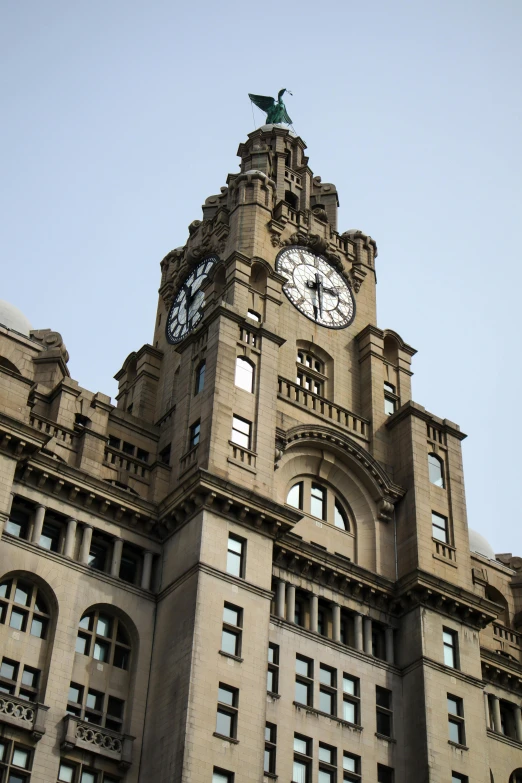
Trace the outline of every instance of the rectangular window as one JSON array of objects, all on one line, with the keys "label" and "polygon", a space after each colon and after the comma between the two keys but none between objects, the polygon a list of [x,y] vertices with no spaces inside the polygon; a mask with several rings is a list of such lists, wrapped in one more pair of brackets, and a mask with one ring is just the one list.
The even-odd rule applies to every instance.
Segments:
[{"label": "rectangular window", "polygon": [[250,450],[251,448],[251,437],[252,423],[247,420],[233,414],[232,433],[231,438],[232,442],[243,448]]},{"label": "rectangular window", "polygon": [[465,730],[464,721],[463,700],[450,694],[447,694],[448,722],[448,736],[450,741],[459,745],[465,745]]},{"label": "rectangular window", "polygon": [[458,637],[456,632],[443,627],[443,650],[444,664],[453,668],[458,668]]},{"label": "rectangular window", "polygon": [[320,682],[319,701],[319,710],[330,715],[337,715],[337,695],[336,670],[323,664],[320,664],[319,678]]},{"label": "rectangular window", "polygon": [[313,706],[313,661],[307,658],[297,655],[296,658],[296,670],[295,693],[295,702],[308,706]]},{"label": "rectangular window", "polygon": [[149,460],[149,456],[150,456],[149,452],[141,448],[137,448],[137,452],[136,456],[138,460],[140,460],[144,462],[148,462]]},{"label": "rectangular window", "polygon": [[19,693],[19,697],[30,701],[36,702],[38,697],[38,688],[40,676],[40,671],[36,669],[26,666],[24,666],[21,679],[21,685]]},{"label": "rectangular window", "polygon": [[14,498],[12,508],[9,517],[4,526],[4,532],[17,537],[27,539],[29,528],[31,517],[30,507],[22,502],[19,498]]},{"label": "rectangular window", "polygon": [[360,700],[359,679],[346,674],[343,674],[343,719],[346,721],[355,725],[360,725]]},{"label": "rectangular window", "polygon": [[81,716],[84,688],[80,685],[72,682],[70,684],[68,697],[67,712],[80,718]]},{"label": "rectangular window", "polygon": [[67,762],[61,762],[60,764],[58,776],[58,781],[65,783],[75,783],[75,775],[77,767]]},{"label": "rectangular window", "polygon": [[326,519],[326,489],[319,485],[312,482],[311,488],[310,513],[317,518],[324,520]]},{"label": "rectangular window", "polygon": [[352,782],[359,783],[360,779],[361,762],[360,757],[350,753],[344,752],[343,757],[343,780]]},{"label": "rectangular window", "polygon": [[61,529],[59,525],[45,521],[40,538],[39,545],[49,551],[58,552],[59,548]]},{"label": "rectangular window", "polygon": [[378,764],[377,767],[377,783],[394,783],[394,772],[393,768],[384,765]]},{"label": "rectangular window", "polygon": [[199,394],[203,389],[205,380],[206,362],[202,361],[198,366],[196,370],[195,395]]},{"label": "rectangular window", "polygon": [[129,442],[123,441],[122,447],[122,451],[126,454],[130,456],[133,456],[135,451],[135,446]]},{"label": "rectangular window", "polygon": [[292,783],[311,783],[312,753],[312,739],[298,734],[294,734],[294,757],[293,766]]},{"label": "rectangular window", "polygon": [[396,406],[396,402],[393,398],[386,396],[384,398],[384,411],[386,415],[392,415],[395,411]]},{"label": "rectangular window", "polygon": [[[452,772],[452,774],[451,783],[468,783],[468,776],[463,775],[455,772]],[[518,783],[518,779],[515,779],[517,783]]]},{"label": "rectangular window", "polygon": [[446,517],[432,511],[432,537],[444,543],[449,543],[448,526],[448,521]]},{"label": "rectangular window", "polygon": [[237,577],[244,578],[245,553],[246,549],[246,542],[245,540],[230,534],[228,539],[227,560],[227,565],[226,569],[227,573],[231,574]]},{"label": "rectangular window", "polygon": [[395,412],[397,404],[396,389],[394,385],[388,382],[384,382],[384,411],[386,415],[391,415]]},{"label": "rectangular window", "polygon": [[160,462],[166,465],[170,465],[171,445],[169,445],[163,449],[162,450],[159,455]]},{"label": "rectangular window", "polygon": [[264,773],[275,774],[276,768],[276,753],[277,731],[277,727],[273,724],[266,722],[265,731],[264,769]]},{"label": "rectangular window", "polygon": [[337,753],[336,748],[321,742],[319,744],[319,768],[318,783],[335,783],[337,776]]},{"label": "rectangular window", "polygon": [[270,642],[268,649],[268,661],[267,684],[267,691],[270,693],[278,694],[279,662],[279,646]]},{"label": "rectangular window", "polygon": [[242,623],[242,609],[231,604],[225,603],[224,606],[221,651],[234,656],[239,657],[241,653],[241,641],[242,633],[241,629]]},{"label": "rectangular window", "polygon": [[189,449],[191,449],[198,445],[200,440],[200,431],[201,429],[200,420],[195,421],[190,427],[189,434]]},{"label": "rectangular window", "polygon": [[386,737],[392,737],[392,695],[391,691],[376,685],[376,713],[377,733]]},{"label": "rectangular window", "polygon": [[220,683],[218,690],[218,702],[216,722],[216,733],[224,737],[235,738],[237,730],[237,712],[239,691],[237,689]]}]

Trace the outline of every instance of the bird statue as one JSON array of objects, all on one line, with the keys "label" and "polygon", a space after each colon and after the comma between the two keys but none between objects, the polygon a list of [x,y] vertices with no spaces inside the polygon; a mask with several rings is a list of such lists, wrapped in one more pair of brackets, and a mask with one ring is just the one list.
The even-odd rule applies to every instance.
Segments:
[{"label": "bird statue", "polygon": [[282,99],[283,94],[287,92],[291,95],[293,94],[285,88],[279,91],[277,101],[272,97],[249,94],[251,101],[267,114],[266,121],[267,124],[280,124],[278,123],[292,124],[292,121],[288,114],[284,103]]}]

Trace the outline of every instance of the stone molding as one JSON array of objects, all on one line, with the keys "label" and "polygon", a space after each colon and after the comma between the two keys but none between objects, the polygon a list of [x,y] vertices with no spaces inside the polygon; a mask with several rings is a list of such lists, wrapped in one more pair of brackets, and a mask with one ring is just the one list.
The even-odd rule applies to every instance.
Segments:
[{"label": "stone molding", "polygon": [[431,414],[422,406],[410,400],[402,405],[400,409],[388,417],[385,425],[388,429],[392,429],[400,422],[406,418],[411,417],[416,417],[423,420],[428,424],[461,441],[468,436],[460,430],[459,426],[447,419],[441,419]]}]

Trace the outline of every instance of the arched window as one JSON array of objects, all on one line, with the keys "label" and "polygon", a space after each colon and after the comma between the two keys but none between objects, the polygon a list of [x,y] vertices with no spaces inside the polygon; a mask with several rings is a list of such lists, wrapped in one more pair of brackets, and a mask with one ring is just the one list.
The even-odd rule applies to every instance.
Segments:
[{"label": "arched window", "polygon": [[20,371],[19,370],[14,363],[13,363],[5,357],[4,356],[0,356],[0,367],[2,367],[16,374],[21,375]]},{"label": "arched window", "polygon": [[[129,635],[123,621],[108,611],[102,608],[86,612],[79,623],[76,647],[76,653],[93,659],[104,665],[91,666],[83,665],[76,672],[83,671],[82,676],[77,673],[78,681],[70,683],[67,707],[67,712],[82,721],[98,725],[122,733],[130,685],[128,672],[131,660],[131,647]],[[116,675],[115,669],[123,670]]]},{"label": "arched window", "polygon": [[341,530],[352,533],[348,514],[341,499],[337,497],[335,492],[322,484],[306,477],[292,485],[287,494],[286,504],[294,508],[302,510],[307,514],[328,523]]},{"label": "arched window", "polygon": [[93,611],[84,615],[80,621],[76,645],[76,652],[124,670],[128,670],[131,652],[129,636],[123,623],[115,617],[101,611]]},{"label": "arched window", "polygon": [[428,454],[429,475],[429,479],[431,483],[442,488],[445,486],[444,479],[443,461],[439,457],[432,453]]},{"label": "arched window", "polygon": [[235,381],[235,385],[240,388],[248,392],[252,393],[254,389],[254,365],[247,359],[243,357],[236,357]]},{"label": "arched window", "polygon": [[514,770],[509,779],[509,783],[522,783],[522,767],[515,770]]},{"label": "arched window", "polygon": [[196,369],[195,384],[195,389],[194,394],[197,395],[203,390],[204,386],[205,379],[206,361],[201,361]]},{"label": "arched window", "polygon": [[46,639],[50,616],[48,607],[40,590],[33,584],[21,578],[16,577],[5,581],[0,584],[0,622],[9,626],[17,631],[26,632],[38,638]]}]

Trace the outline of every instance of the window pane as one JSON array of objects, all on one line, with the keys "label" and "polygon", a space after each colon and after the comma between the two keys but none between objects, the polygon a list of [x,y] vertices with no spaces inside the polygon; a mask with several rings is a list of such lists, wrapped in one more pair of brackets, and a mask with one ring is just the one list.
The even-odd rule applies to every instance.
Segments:
[{"label": "window pane", "polygon": [[308,755],[308,740],[294,735],[294,751],[301,754]]},{"label": "window pane", "polygon": [[391,736],[391,716],[385,713],[377,712],[377,733],[381,734],[385,736]]},{"label": "window pane", "polygon": [[11,520],[8,520],[5,525],[4,531],[14,536],[18,537],[22,537],[22,524],[18,523]]},{"label": "window pane", "polygon": [[231,778],[228,774],[217,772],[219,771],[213,771],[212,783],[230,783],[231,779]]},{"label": "window pane", "polygon": [[4,761],[6,758],[7,748],[7,744],[4,742],[0,742],[0,761]]},{"label": "window pane", "polygon": [[31,629],[30,633],[34,636],[40,638],[45,638],[46,621],[40,619],[34,616],[31,625]]},{"label": "window pane", "polygon": [[86,702],[86,706],[90,709],[101,711],[103,695],[100,693],[95,691],[89,690],[87,696]]},{"label": "window pane", "polygon": [[60,532],[59,528],[58,528],[53,525],[45,524],[43,526],[42,532],[39,543],[41,547],[48,549],[48,550],[57,551],[58,547]]},{"label": "window pane", "polygon": [[220,686],[218,689],[218,701],[232,706],[234,703],[235,692],[230,689]]},{"label": "window pane", "polygon": [[82,689],[81,686],[71,684],[69,688],[68,701],[75,703],[81,703],[81,693]]},{"label": "window pane", "polygon": [[357,772],[357,763],[355,757],[345,753],[343,759],[343,769],[349,771],[353,772]]},{"label": "window pane", "polygon": [[89,771],[82,771],[81,779],[81,783],[96,783],[97,779],[97,774]]},{"label": "window pane", "polygon": [[320,668],[320,682],[326,685],[330,686],[334,686],[334,672],[331,670],[321,665]]},{"label": "window pane", "polygon": [[461,725],[459,722],[455,722],[451,720],[448,721],[449,736],[449,740],[450,740],[458,744],[462,744],[461,739]]},{"label": "window pane", "polygon": [[385,397],[384,402],[384,411],[386,415],[392,415],[395,411],[395,400]]},{"label": "window pane", "polygon": [[328,771],[321,769],[319,771],[318,779],[319,783],[333,783],[334,779],[334,775],[333,771]]},{"label": "window pane", "polygon": [[103,636],[110,637],[111,635],[111,619],[103,615],[99,615],[96,628],[96,633]]},{"label": "window pane", "polygon": [[250,422],[242,419],[236,416],[233,416],[233,428],[236,430],[245,434],[249,434],[250,430]]},{"label": "window pane", "polygon": [[14,663],[8,662],[10,661],[3,660],[0,669],[0,675],[7,679],[16,679],[17,669],[17,664],[13,662]]},{"label": "window pane", "polygon": [[309,695],[309,686],[296,680],[295,687],[295,701],[302,704],[308,705]]},{"label": "window pane", "polygon": [[334,714],[334,698],[332,693],[321,690],[320,692],[319,707],[320,711],[330,714]]},{"label": "window pane", "polygon": [[26,769],[28,768],[30,756],[29,752],[20,748],[15,748],[13,753],[12,762],[13,765]]},{"label": "window pane", "polygon": [[241,357],[236,358],[235,381],[235,385],[240,388],[248,392],[253,392],[254,369],[253,365],[247,360]]},{"label": "window pane", "polygon": [[444,645],[444,661],[445,665],[455,668],[455,658],[453,649]]},{"label": "window pane", "polygon": [[23,586],[19,583],[15,591],[14,601],[19,604],[26,606],[30,604],[30,589]]},{"label": "window pane", "polygon": [[331,748],[319,745],[319,760],[330,764],[334,764],[333,751]]},{"label": "window pane", "polygon": [[311,491],[311,514],[321,519],[325,518],[324,517],[324,501],[326,492],[323,488],[317,485],[312,484]]},{"label": "window pane", "polygon": [[216,720],[216,732],[225,736],[232,736],[233,722],[233,718],[231,714],[218,710]]},{"label": "window pane", "polygon": [[238,641],[237,635],[227,630],[223,629],[222,634],[222,639],[221,650],[232,655],[237,655]]},{"label": "window pane", "polygon": [[275,672],[269,669],[267,672],[267,691],[272,693],[276,693],[275,684]]},{"label": "window pane", "polygon": [[357,723],[356,718],[356,705],[349,701],[343,700],[343,719],[348,722],[355,724]]},{"label": "window pane", "polygon": [[376,701],[377,705],[390,709],[391,705],[391,693],[387,690],[378,686],[376,688]]},{"label": "window pane", "polygon": [[58,781],[64,781],[64,783],[72,783],[74,778],[74,767],[68,764],[62,762],[60,765],[59,772]]},{"label": "window pane", "polygon": [[127,670],[129,666],[130,655],[129,651],[117,645],[116,644],[115,648],[113,660],[113,665],[118,668],[125,670]]},{"label": "window pane", "polygon": [[293,770],[292,783],[306,783],[306,764],[302,762],[294,760],[293,766]]},{"label": "window pane", "polygon": [[225,605],[223,615],[223,621],[227,623],[232,625],[239,626],[239,619],[240,611]]},{"label": "window pane", "polygon": [[11,615],[9,626],[17,630],[23,630],[25,625],[26,618],[26,614],[13,609]]},{"label": "window pane", "polygon": [[337,500],[334,508],[334,525],[339,528],[345,530],[349,530],[348,520],[344,511],[341,507]]},{"label": "window pane", "polygon": [[86,616],[82,618],[79,624],[79,627],[88,630],[92,629],[91,628],[92,615],[86,615]]},{"label": "window pane", "polygon": [[288,493],[286,503],[291,506],[295,508],[302,509],[302,482],[299,482],[292,487]]},{"label": "window pane", "polygon": [[442,469],[442,463],[440,459],[432,454],[428,454],[429,474],[429,478],[430,482],[437,486],[442,487],[444,486],[443,474]]},{"label": "window pane", "polygon": [[205,373],[206,365],[204,361],[199,367],[197,371],[196,378],[196,382],[195,395],[202,391],[204,387]]},{"label": "window pane", "polygon": [[301,658],[297,657],[296,660],[296,673],[304,676],[309,677],[311,673],[310,670],[310,662]]},{"label": "window pane", "polygon": [[344,692],[352,695],[356,695],[356,684],[355,679],[350,677],[344,676],[343,679],[343,690]]},{"label": "window pane", "polygon": [[25,775],[21,775],[15,772],[11,772],[7,780],[7,783],[27,783],[29,778]]},{"label": "window pane", "polygon": [[227,566],[226,568],[227,572],[238,577],[242,576],[241,575],[241,556],[234,552],[229,551],[227,554]]},{"label": "window pane", "polygon": [[447,697],[448,712],[455,715],[460,715],[459,705],[458,700],[452,697]]},{"label": "window pane", "polygon": [[38,678],[39,672],[28,667],[24,667],[24,670],[22,676],[22,684],[32,687],[36,687],[38,683]]},{"label": "window pane", "polygon": [[81,653],[79,654],[87,655],[89,651],[88,638],[83,636],[79,634],[76,641],[76,652]]},{"label": "window pane", "polygon": [[94,650],[93,655],[94,659],[98,660],[102,662],[107,662],[109,657],[110,645],[97,639],[94,645]]}]

